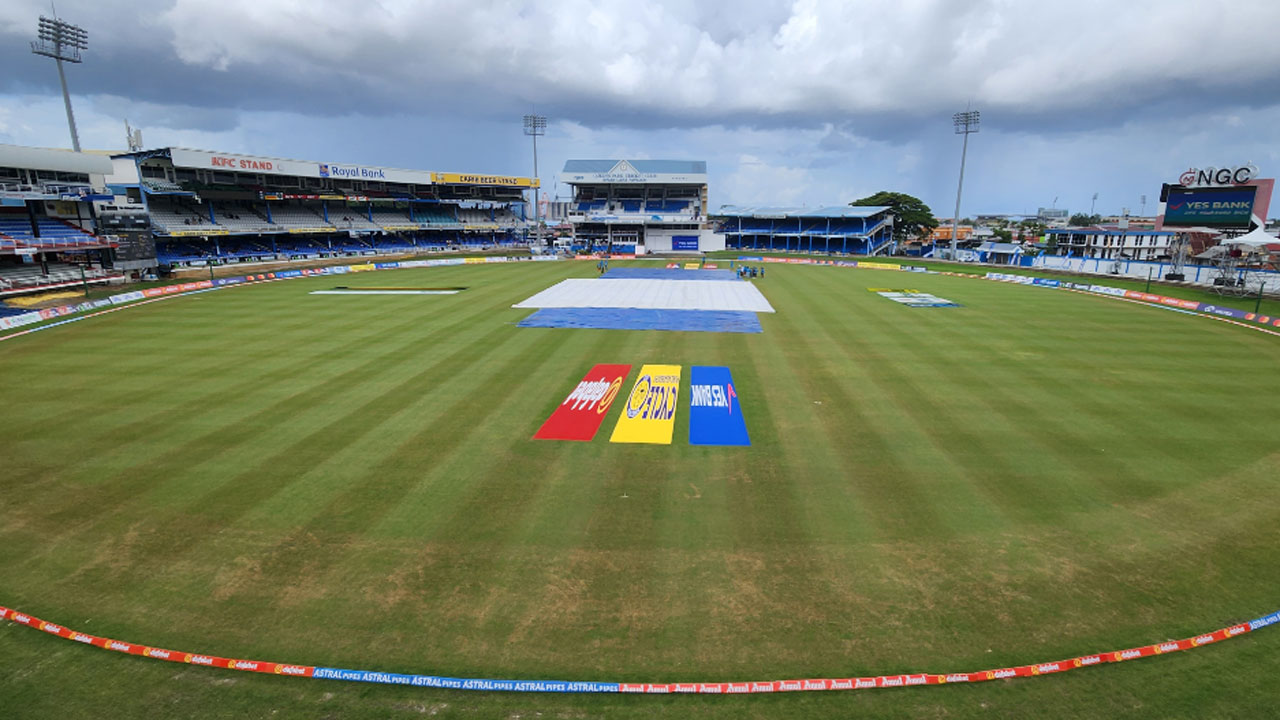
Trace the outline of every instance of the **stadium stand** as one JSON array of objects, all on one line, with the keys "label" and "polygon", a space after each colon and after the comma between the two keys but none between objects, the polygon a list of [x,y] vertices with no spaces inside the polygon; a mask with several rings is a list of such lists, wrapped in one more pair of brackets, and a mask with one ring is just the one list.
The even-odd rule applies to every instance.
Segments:
[{"label": "stadium stand", "polygon": [[284,228],[314,228],[329,227],[317,209],[301,205],[282,205],[273,203],[270,207],[272,220],[275,225]]},{"label": "stadium stand", "polygon": [[328,209],[329,224],[340,230],[380,230],[380,226],[368,219],[364,209],[350,207],[330,205]]},{"label": "stadium stand", "polygon": [[160,192],[169,193],[174,192],[179,193],[184,192],[183,188],[179,185],[170,181],[161,179],[146,177],[140,178],[141,184],[153,192]]},{"label": "stadium stand", "polygon": [[424,223],[428,225],[446,225],[451,226],[459,224],[459,220],[456,214],[454,206],[448,205],[442,205],[438,206],[428,206],[422,209],[415,209],[414,213],[415,217],[419,223]]},{"label": "stadium stand", "polygon": [[51,218],[37,218],[37,224],[41,237],[36,237],[32,231],[29,219],[24,215],[16,216],[0,216],[0,237],[12,242],[14,246],[18,244],[52,248],[94,245],[101,243],[96,237],[65,221]]},{"label": "stadium stand", "polygon": [[646,204],[645,211],[651,213],[676,214],[691,212],[691,200],[649,200]]},{"label": "stadium stand", "polygon": [[400,227],[412,225],[418,224],[409,217],[408,211],[404,209],[384,207],[376,207],[372,210],[374,222],[383,227]]},{"label": "stadium stand", "polygon": [[272,222],[267,220],[265,214],[262,210],[251,205],[244,206],[236,205],[236,206],[215,207],[215,217],[217,224],[232,232],[268,232],[275,229]]},{"label": "stadium stand", "polygon": [[725,236],[725,247],[731,249],[772,250],[872,255],[893,249],[892,218],[888,208],[879,206],[842,206],[811,208],[783,208],[723,206],[719,212],[717,232]]},{"label": "stadium stand", "polygon": [[203,214],[192,208],[180,204],[157,200],[152,200],[149,207],[149,213],[153,225],[164,230],[175,230],[179,231],[204,229],[213,230],[220,230],[220,226],[210,222],[207,214]]},{"label": "stadium stand", "polygon": [[[82,279],[80,266],[63,263],[50,262],[48,266],[49,271],[46,275],[39,264],[8,265],[0,266],[0,280],[4,290],[14,290],[39,287],[49,285],[78,282]],[[84,279],[93,280],[106,277],[110,274],[100,268],[90,267],[84,270]]]},{"label": "stadium stand", "polygon": [[458,211],[458,218],[464,225],[485,225],[496,224],[492,218],[489,211],[473,208],[460,208]]}]

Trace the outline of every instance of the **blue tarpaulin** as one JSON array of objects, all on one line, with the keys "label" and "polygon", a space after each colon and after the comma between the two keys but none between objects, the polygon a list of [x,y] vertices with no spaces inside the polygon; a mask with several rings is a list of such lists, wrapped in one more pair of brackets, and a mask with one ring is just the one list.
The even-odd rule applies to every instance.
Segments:
[{"label": "blue tarpaulin", "polygon": [[600,278],[605,279],[649,279],[672,280],[712,280],[739,281],[736,272],[729,270],[698,270],[653,268],[613,268],[605,272]]},{"label": "blue tarpaulin", "polygon": [[747,311],[725,311],[607,308],[548,308],[539,310],[519,323],[520,327],[638,330],[654,330],[741,333],[761,333],[762,329],[756,313]]}]

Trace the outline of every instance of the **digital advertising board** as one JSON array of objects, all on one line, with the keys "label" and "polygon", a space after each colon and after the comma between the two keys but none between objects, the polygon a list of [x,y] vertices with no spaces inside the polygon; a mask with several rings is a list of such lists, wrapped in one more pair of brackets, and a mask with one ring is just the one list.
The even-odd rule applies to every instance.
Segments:
[{"label": "digital advertising board", "polygon": [[1245,228],[1249,226],[1257,194],[1258,187],[1247,185],[1220,187],[1192,187],[1172,186],[1168,187],[1164,220],[1164,226],[1194,227],[1199,226],[1221,228]]}]

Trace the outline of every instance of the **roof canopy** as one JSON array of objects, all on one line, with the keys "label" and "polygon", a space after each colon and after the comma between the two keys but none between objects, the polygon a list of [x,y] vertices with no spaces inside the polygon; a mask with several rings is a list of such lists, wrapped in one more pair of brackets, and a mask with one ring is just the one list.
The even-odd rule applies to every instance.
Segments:
[{"label": "roof canopy", "polygon": [[795,218],[820,219],[867,218],[892,209],[887,206],[836,206],[812,208],[780,207],[745,207],[725,205],[715,215],[723,217],[736,217],[766,219],[780,219]]},{"label": "roof canopy", "polygon": [[706,162],[697,160],[650,160],[588,159],[584,160],[567,160],[560,179],[571,185],[595,184],[707,184]]},{"label": "roof canopy", "polygon": [[0,166],[31,170],[107,175],[111,173],[113,168],[110,158],[103,155],[74,152],[67,150],[30,147],[0,144]]},{"label": "roof canopy", "polygon": [[134,157],[144,160],[156,157],[168,157],[174,167],[279,176],[386,182],[417,185],[448,184],[500,186],[518,188],[539,187],[538,179],[513,176],[436,172],[375,166],[299,160],[262,156],[254,156],[175,147],[166,147],[152,150],[119,154],[114,157]]}]

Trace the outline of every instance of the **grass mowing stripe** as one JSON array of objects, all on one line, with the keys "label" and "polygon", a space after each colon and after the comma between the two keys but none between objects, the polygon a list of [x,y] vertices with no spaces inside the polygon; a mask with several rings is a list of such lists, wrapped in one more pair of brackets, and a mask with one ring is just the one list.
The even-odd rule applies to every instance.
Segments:
[{"label": "grass mowing stripe", "polygon": [[829,313],[816,293],[808,287],[800,287],[796,293],[804,304],[816,311],[805,322],[785,331],[785,342],[796,349],[800,356],[817,360],[808,372],[812,396],[823,397],[823,427],[828,442],[841,460],[845,476],[860,488],[859,499],[867,504],[878,535],[883,538],[934,537],[946,527],[920,478],[914,477],[897,457],[893,439],[885,435],[885,430],[872,422],[857,389],[842,381],[840,367],[828,351],[819,351],[815,337],[823,333],[823,320]]},{"label": "grass mowing stripe", "polygon": [[[257,466],[247,468],[211,493],[201,498],[194,519],[189,511],[175,517],[173,523],[192,526],[208,535],[221,528],[229,526],[237,519],[285,488],[307,472],[323,463],[335,453],[359,441],[372,430],[371,426],[389,415],[394,415],[415,402],[424,380],[442,369],[438,366],[429,366],[375,395],[354,395],[355,403],[339,414],[310,414],[324,419],[325,424],[261,461]],[[218,508],[215,515],[210,515],[206,507]],[[272,485],[271,480],[278,477],[283,482]]]},{"label": "grass mowing stripe", "polygon": [[[754,367],[771,382],[759,384],[758,406],[777,419],[776,441],[777,461],[762,464],[771,508],[779,519],[762,525],[770,534],[763,542],[809,544],[816,537],[838,539],[842,542],[868,542],[874,539],[874,524],[868,504],[861,497],[862,488],[855,483],[831,446],[815,440],[828,430],[817,404],[827,398],[811,377],[811,358],[804,357],[794,343],[788,341],[789,326],[794,322],[808,323],[803,315],[796,317],[800,306],[795,298],[795,284],[804,278],[784,274],[771,294],[777,298],[780,317],[766,315],[762,320],[765,334],[772,333],[769,343],[753,343]],[[757,412],[749,397],[743,411]],[[753,469],[750,476],[754,481],[757,471]],[[800,332],[812,331],[807,325]]]},{"label": "grass mowing stripe", "polygon": [[[933,441],[934,434],[948,432],[957,426],[956,410],[966,411],[970,404],[968,388],[950,385],[946,379],[946,363],[930,352],[933,329],[919,324],[941,316],[920,314],[919,309],[884,305],[882,299],[869,293],[854,295],[853,312],[823,314],[822,331],[847,358],[861,405],[867,409],[864,425],[881,427],[894,440],[886,444],[886,451],[894,454],[900,467],[920,466],[913,474],[922,478],[924,491],[931,499],[931,504],[946,509],[937,516],[953,531],[994,531],[1010,523],[985,496],[974,491],[973,483],[957,477],[957,469],[963,467],[953,462],[951,454]],[[900,367],[911,367],[917,371],[909,376],[896,370]],[[967,345],[959,342],[948,349],[954,351]],[[929,378],[928,387],[917,381],[919,377]],[[844,278],[827,274],[827,281]],[[885,413],[883,408],[892,408],[895,412]],[[858,343],[854,353],[851,341]]]},{"label": "grass mowing stripe", "polygon": [[[101,478],[103,469],[118,466],[117,457],[126,462],[120,471],[132,471],[134,466],[125,459],[138,457],[140,448],[135,446],[166,430],[174,431],[177,424],[200,422],[200,416],[212,413],[221,407],[248,401],[265,402],[278,394],[277,388],[289,386],[293,379],[314,372],[316,359],[298,354],[294,363],[285,364],[278,362],[246,366],[242,355],[223,352],[206,356],[230,359],[218,367],[224,376],[239,365],[238,383],[224,383],[221,391],[215,390],[189,398],[190,386],[174,388],[183,382],[182,377],[171,381],[163,392],[164,401],[151,401],[144,406],[141,399],[120,409],[121,417],[130,419],[104,432],[94,433],[92,427],[108,422],[100,413],[95,413],[91,423],[82,434],[87,442],[79,448],[85,459],[70,466],[80,471],[80,482],[92,482],[94,477]],[[157,355],[176,365],[186,364],[192,355],[186,347],[150,347],[148,354]],[[266,343],[284,342],[287,346],[290,335],[285,331],[260,340]],[[363,321],[356,319],[335,329],[336,334],[358,329]],[[108,398],[93,398],[97,408],[109,403]],[[157,407],[158,411],[152,413],[138,412],[143,407]],[[254,344],[241,342],[237,349],[252,349]],[[314,319],[306,317],[298,327],[314,323]],[[358,342],[362,339],[348,337],[341,342]]]},{"label": "grass mowing stripe", "polygon": [[[85,529],[35,563],[20,559],[47,549],[50,531],[36,523],[43,494],[62,480],[18,472],[32,493],[10,494],[0,513],[0,586],[68,619],[93,616],[92,627],[147,628],[161,644],[392,669],[474,669],[476,674],[597,676],[610,669],[634,679],[673,676],[682,666],[712,678],[843,673],[915,666],[918,657],[973,668],[1089,646],[1100,636],[1149,639],[1151,627],[1173,627],[1275,597],[1276,583],[1260,573],[1280,544],[1273,494],[1275,415],[1265,412],[1280,380],[1255,370],[1280,351],[1206,332],[1119,303],[1099,304],[1062,293],[1019,294],[997,284],[927,276],[912,281],[966,305],[961,314],[898,308],[867,292],[854,271],[778,267],[761,287],[780,312],[763,318],[764,334],[747,338],[690,334],[677,344],[661,333],[562,331],[513,398],[485,418],[493,439],[474,428],[447,428],[437,442],[456,445],[447,502],[432,503],[437,487],[416,483],[383,520],[328,528],[311,524],[351,481],[366,475],[517,355],[528,358],[533,343],[493,344],[485,334],[526,314],[507,306],[564,275],[590,276],[589,264],[448,269],[447,277],[475,287],[406,332],[427,335],[460,312],[478,310],[474,328],[438,343],[406,345],[331,402],[317,402],[265,439],[248,441],[109,511],[87,504],[65,526]],[[527,437],[586,368],[558,369],[575,359],[726,364],[733,369],[755,446],[740,454],[685,445],[688,416],[682,407],[674,446],[640,454],[608,443],[534,443]],[[1114,488],[1081,485],[1088,502],[1046,510],[1058,520],[954,523],[935,537],[882,537],[834,441],[822,422],[851,416],[814,407],[815,378],[837,382],[885,437],[906,471],[929,480],[927,501],[954,516],[964,477],[957,468],[933,469],[948,455],[1000,454],[1015,470],[1041,472],[1058,499],[1090,469],[1115,469]],[[143,578],[129,536],[153,533],[213,484],[259,465],[336,418],[355,411],[358,439],[289,481],[289,486]],[[958,700],[920,701],[910,692],[885,705],[877,696],[757,698],[748,706],[675,698],[646,705],[645,714],[877,714],[1023,715],[1032,705],[1006,702],[1010,687],[975,691],[992,709],[968,711]],[[188,320],[170,336],[187,337],[222,313],[288,305],[296,291],[281,283],[243,289],[238,301],[185,314],[147,313],[133,346],[97,332],[77,349],[125,358],[124,348],[164,348],[164,318]],[[372,346],[383,350],[394,316],[347,304],[322,306],[330,318],[280,334],[296,356],[348,351],[320,333],[337,323],[365,322]],[[388,396],[383,417],[360,406],[464,347],[474,350],[476,376],[407,405]],[[1140,694],[1112,704],[1118,685],[1069,676],[1041,686],[1082,688],[1098,699],[1063,698],[1083,716],[1131,711]],[[240,416],[235,404],[132,445],[141,460]],[[422,690],[384,688],[312,706],[317,712],[362,713],[393,696],[419,702]],[[1128,465],[1097,457],[1074,458],[1064,432],[1087,448],[1141,436]],[[944,413],[967,434],[1013,435],[983,451],[945,428],[915,429],[931,413]],[[259,337],[225,379],[231,383],[279,361]],[[478,696],[448,711],[479,715],[552,709]],[[322,357],[315,372],[262,390],[273,403],[337,371]],[[297,325],[292,315],[239,320],[221,335],[229,349],[253,323]],[[1177,475],[1156,495],[1127,487],[1131,473]],[[258,680],[246,677],[232,694],[221,688],[189,714],[206,714]],[[599,698],[552,699],[565,714],[597,712]],[[129,417],[94,412],[85,432],[109,431]],[[950,377],[929,394],[948,362],[985,368]],[[157,364],[153,385],[189,375],[178,358],[171,372]],[[42,447],[74,454],[74,427]],[[1138,355],[1149,381],[1113,372]],[[74,374],[93,366],[60,358],[48,367]],[[1256,668],[1225,660],[1224,673],[1265,671],[1265,658]],[[809,347],[793,348],[780,324],[804,335]],[[187,343],[183,353],[217,358],[207,344]],[[130,677],[84,667],[86,680]],[[1149,396],[1164,415],[1137,418]],[[1149,686],[1169,671],[1162,665],[1140,675]],[[405,468],[437,450],[401,455]],[[330,450],[318,434],[308,458]],[[166,675],[146,693],[182,683]],[[922,434],[939,449],[912,450]],[[611,347],[622,357],[584,358]],[[624,486],[650,495],[620,499]],[[273,694],[271,707],[298,706]],[[424,524],[452,533],[423,536]],[[1168,427],[1146,438],[1151,422]]]},{"label": "grass mowing stripe", "polygon": [[[138,458],[147,461],[149,472],[140,474],[130,468],[100,480],[97,486],[80,490],[68,500],[69,504],[62,509],[55,507],[44,517],[55,525],[87,501],[101,507],[116,506],[137,496],[150,487],[182,473],[184,469],[221,456],[237,446],[258,436],[262,429],[284,424],[299,412],[337,395],[359,380],[374,375],[387,358],[399,352],[399,346],[394,345],[371,356],[352,356],[352,360],[339,365],[345,369],[271,404],[246,406],[246,414],[227,419],[216,404],[199,409],[202,414],[213,416],[222,414],[229,422],[177,446],[160,457]],[[310,363],[306,359],[286,366],[278,366],[263,380],[282,379],[296,374]],[[224,398],[220,405],[230,407],[233,402],[253,399],[253,382],[241,384],[239,395],[233,393]],[[470,331],[464,315],[453,322],[445,336]],[[440,336],[434,336],[429,342],[440,342]],[[411,341],[421,344],[429,341],[418,339]],[[402,326],[406,328],[413,324],[407,320]]]}]

